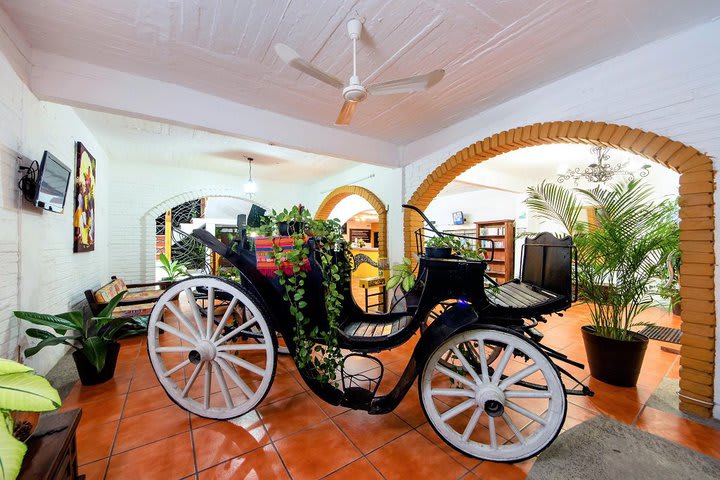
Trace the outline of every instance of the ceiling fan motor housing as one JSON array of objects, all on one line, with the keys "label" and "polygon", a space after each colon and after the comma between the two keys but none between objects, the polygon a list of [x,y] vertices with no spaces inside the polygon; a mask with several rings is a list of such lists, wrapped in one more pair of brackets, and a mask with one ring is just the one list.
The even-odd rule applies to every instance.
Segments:
[{"label": "ceiling fan motor housing", "polygon": [[358,102],[362,101],[366,99],[368,95],[366,89],[361,85],[358,77],[354,75],[350,78],[350,82],[348,86],[343,89],[343,96],[345,100],[350,101]]}]

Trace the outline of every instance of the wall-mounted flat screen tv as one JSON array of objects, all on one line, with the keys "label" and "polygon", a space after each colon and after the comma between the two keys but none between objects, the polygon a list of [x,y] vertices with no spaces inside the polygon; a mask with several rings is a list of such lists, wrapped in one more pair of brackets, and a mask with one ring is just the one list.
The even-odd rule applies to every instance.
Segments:
[{"label": "wall-mounted flat screen tv", "polygon": [[49,152],[45,150],[41,164],[36,189],[35,206],[52,212],[59,213],[63,213],[66,196],[71,174],[71,170]]}]

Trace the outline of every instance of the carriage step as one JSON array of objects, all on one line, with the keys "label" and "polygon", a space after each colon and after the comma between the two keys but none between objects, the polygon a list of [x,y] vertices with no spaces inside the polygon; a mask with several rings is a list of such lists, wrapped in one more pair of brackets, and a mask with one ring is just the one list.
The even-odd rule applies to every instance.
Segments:
[{"label": "carriage step", "polygon": [[376,358],[367,354],[361,353],[352,353],[344,357],[341,367],[341,371],[343,391],[342,405],[355,409],[368,409],[373,398],[374,398],[384,373],[384,368],[382,362]]},{"label": "carriage step", "polygon": [[345,334],[350,337],[384,337],[392,335],[400,331],[405,328],[412,318],[411,316],[404,316],[392,322],[377,323],[365,322],[352,322],[343,328]]}]

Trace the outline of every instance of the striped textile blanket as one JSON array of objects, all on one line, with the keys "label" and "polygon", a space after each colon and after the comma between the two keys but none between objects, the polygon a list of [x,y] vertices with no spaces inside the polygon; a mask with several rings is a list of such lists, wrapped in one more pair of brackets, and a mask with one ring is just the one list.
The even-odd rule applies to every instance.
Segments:
[{"label": "striped textile blanket", "polygon": [[[264,275],[268,277],[272,277],[276,276],[277,267],[275,261],[272,257],[273,251],[273,245],[277,245],[284,252],[294,249],[294,239],[290,236],[268,237],[259,236],[255,238],[255,251],[257,266],[258,270]],[[292,263],[286,260],[286,254],[283,254],[280,266],[285,275],[291,275],[293,267]],[[311,267],[307,258],[300,267],[302,271],[309,271]]]}]

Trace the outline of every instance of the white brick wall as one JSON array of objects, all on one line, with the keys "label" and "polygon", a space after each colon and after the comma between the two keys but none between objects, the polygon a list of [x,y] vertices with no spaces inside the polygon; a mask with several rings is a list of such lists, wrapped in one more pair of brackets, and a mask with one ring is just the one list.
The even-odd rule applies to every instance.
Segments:
[{"label": "white brick wall", "polygon": [[[0,201],[0,357],[17,359],[19,349],[28,346],[28,340],[23,332],[25,327],[11,313],[17,309],[56,313],[67,311],[79,304],[84,305],[83,289],[97,287],[110,276],[107,263],[108,227],[108,164],[106,155],[93,136],[70,107],[38,101],[17,75],[5,56],[0,55]],[[74,143],[81,140],[97,160],[96,230],[98,243],[94,252],[72,254],[73,185],[70,186],[64,214],[43,212],[21,199],[17,184],[17,153],[39,161],[44,150],[49,150],[63,162],[74,170]],[[26,362],[42,373],[46,373],[63,353],[62,347],[46,349]]]},{"label": "white brick wall", "polygon": [[[112,275],[122,276],[128,282],[154,281],[155,218],[166,210],[186,201],[205,196],[220,196],[244,198],[243,186],[247,178],[245,168],[238,168],[238,175],[229,175],[200,168],[192,169],[134,163],[130,159],[114,157],[111,152],[111,168],[112,183],[110,189],[111,206],[110,217],[110,271]],[[285,184],[259,180],[259,191],[253,201],[267,208],[283,208],[302,201],[307,190],[302,186]]]}]

